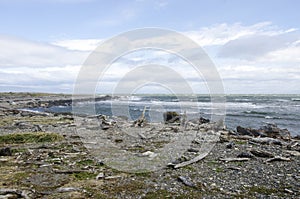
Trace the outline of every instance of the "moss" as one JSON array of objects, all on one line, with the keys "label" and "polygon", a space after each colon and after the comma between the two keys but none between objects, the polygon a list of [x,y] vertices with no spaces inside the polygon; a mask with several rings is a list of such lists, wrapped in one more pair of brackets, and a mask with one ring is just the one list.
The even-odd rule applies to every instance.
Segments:
[{"label": "moss", "polygon": [[30,143],[51,142],[53,142],[60,141],[64,139],[63,136],[60,135],[56,133],[35,132],[30,132],[28,133],[17,133],[4,135],[0,136],[0,144],[11,144]]},{"label": "moss", "polygon": [[249,187],[248,191],[250,192],[248,193],[257,193],[266,195],[270,195],[276,193],[280,192],[279,191],[278,189],[274,188],[269,188],[262,186],[252,186],[254,187]]},{"label": "moss", "polygon": [[247,144],[247,141],[235,141],[235,144],[242,145]]},{"label": "moss", "polygon": [[127,195],[134,195],[138,194],[139,195],[147,188],[146,184],[142,181],[136,180],[132,180],[130,181],[124,182],[121,184],[117,182],[115,182],[111,184],[105,184],[107,185],[103,186],[103,190],[111,195],[117,195],[122,193],[123,195],[124,193]]},{"label": "moss", "polygon": [[151,177],[151,172],[138,172],[140,173],[135,173],[135,176],[144,177]]},{"label": "moss", "polygon": [[90,159],[85,159],[87,160],[82,160],[76,163],[78,165],[85,166],[89,165],[93,165],[94,164],[94,160]]},{"label": "moss", "polygon": [[12,126],[10,125],[14,124],[16,118],[14,117],[7,116],[2,118],[1,117],[0,123],[0,127],[8,126]]},{"label": "moss", "polygon": [[215,170],[217,173],[221,173],[225,170],[224,169],[220,167],[216,167]]},{"label": "moss", "polygon": [[15,148],[11,150],[13,154],[22,153],[29,151],[27,150],[29,149],[21,148]]},{"label": "moss", "polygon": [[158,191],[149,192],[142,198],[145,199],[151,199],[155,198],[158,199],[173,198],[174,193],[170,192],[166,190],[156,190]]},{"label": "moss", "polygon": [[75,179],[79,180],[83,180],[92,179],[96,177],[97,175],[97,174],[89,172],[80,172],[78,173],[73,173],[72,175]]},{"label": "moss", "polygon": [[208,164],[206,165],[210,166],[214,166],[220,164],[219,162],[213,160],[206,163]]}]

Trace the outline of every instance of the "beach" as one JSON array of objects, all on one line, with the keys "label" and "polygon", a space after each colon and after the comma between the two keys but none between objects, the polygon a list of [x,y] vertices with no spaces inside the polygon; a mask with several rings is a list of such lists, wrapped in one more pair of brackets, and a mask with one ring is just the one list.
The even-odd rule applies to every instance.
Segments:
[{"label": "beach", "polygon": [[[202,113],[203,118],[184,119],[183,115],[178,114],[178,118],[172,118],[166,123],[157,123],[149,121],[148,115],[142,115],[145,105],[145,101],[134,99],[130,101],[136,109],[133,118],[116,117],[112,114],[103,113],[75,115],[65,109],[72,105],[72,96],[63,94],[21,93],[2,93],[0,104],[0,197],[5,198],[295,198],[299,197],[300,177],[299,173],[300,161],[300,142],[298,132],[286,130],[284,126],[269,124],[263,122],[256,126],[248,126],[243,123],[235,123],[229,127],[210,121],[209,113]],[[171,144],[172,138],[186,138],[190,138],[189,143],[178,142],[173,148],[178,151],[178,157],[168,160],[162,160],[156,167],[141,166],[142,170],[134,169],[135,164],[127,163],[125,159],[121,161],[120,166],[115,166],[116,159],[110,159],[110,154],[102,155],[106,145],[102,142],[113,143],[129,157],[133,156],[150,164]],[[279,120],[274,111],[248,112],[242,109],[243,115],[256,115],[255,121],[272,119]],[[103,106],[119,100],[121,98],[102,95],[93,100]],[[234,99],[243,100],[239,105],[249,105],[249,98],[231,97],[229,101],[229,106],[233,106]],[[297,108],[297,98],[288,96],[289,101],[282,101],[282,103],[291,103]],[[91,100],[79,96],[76,102],[82,106]],[[211,147],[207,155],[203,157],[203,146]],[[208,100],[199,105],[206,108]],[[235,109],[231,108],[229,114],[236,114]],[[54,109],[61,109],[61,111],[48,111]],[[280,102],[282,95],[278,100],[273,105]],[[171,111],[176,112],[176,106]],[[235,120],[233,115],[229,120]],[[171,103],[159,100],[166,104]],[[290,119],[286,117],[281,121]]]}]

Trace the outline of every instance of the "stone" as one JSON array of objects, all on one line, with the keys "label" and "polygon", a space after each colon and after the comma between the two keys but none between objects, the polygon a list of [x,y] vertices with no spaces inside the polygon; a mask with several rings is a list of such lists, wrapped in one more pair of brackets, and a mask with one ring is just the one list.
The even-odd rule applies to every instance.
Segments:
[{"label": "stone", "polygon": [[258,130],[250,128],[246,128],[239,126],[237,126],[237,131],[239,135],[245,135],[254,136],[258,136],[265,137],[265,135],[258,131]]},{"label": "stone", "polygon": [[99,173],[96,177],[96,180],[99,180],[104,178],[105,177],[103,172]]},{"label": "stone", "polygon": [[57,192],[61,193],[65,192],[69,192],[80,191],[80,189],[75,187],[61,187],[57,189]]},{"label": "stone", "polygon": [[6,148],[1,148],[0,151],[0,156],[12,156],[12,152],[10,148],[8,147],[4,147]]},{"label": "stone", "polygon": [[173,111],[168,111],[164,113],[163,114],[164,122],[167,123],[181,122],[180,121],[180,116],[177,112]]},{"label": "stone", "polygon": [[252,158],[255,156],[251,154],[252,153],[244,152],[242,152],[236,156],[239,158]]},{"label": "stone", "polygon": [[235,143],[231,142],[227,144],[226,147],[228,149],[232,149],[234,145],[234,144]]},{"label": "stone", "polygon": [[179,182],[180,181],[185,185],[191,187],[195,187],[195,185],[188,177],[180,176],[178,178]]},{"label": "stone", "polygon": [[291,138],[290,132],[286,129],[281,129],[274,124],[268,124],[268,125],[261,127],[259,130],[269,137],[274,138],[286,140],[290,140]]},{"label": "stone", "polygon": [[200,116],[199,123],[200,124],[209,123],[210,121],[211,120],[201,117]]}]

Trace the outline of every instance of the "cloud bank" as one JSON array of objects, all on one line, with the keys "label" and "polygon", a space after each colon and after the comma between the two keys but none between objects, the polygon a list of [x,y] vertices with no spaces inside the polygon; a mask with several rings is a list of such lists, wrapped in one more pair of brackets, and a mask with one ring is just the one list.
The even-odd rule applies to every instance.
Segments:
[{"label": "cloud bank", "polygon": [[[227,93],[300,93],[300,32],[296,29],[285,29],[277,27],[270,22],[263,22],[248,26],[241,24],[218,24],[208,27],[204,27],[197,30],[182,32],[204,48],[215,64],[222,78]],[[21,91],[72,92],[74,82],[81,66],[89,55],[105,38],[81,40],[67,40],[53,41],[49,43],[43,43],[17,38],[0,35],[0,91]],[[201,93],[207,92],[204,81],[195,74],[192,67],[176,56],[161,52],[153,52],[145,51],[123,57],[116,61],[107,72],[105,77],[98,89],[99,92],[111,92],[114,87],[123,76],[137,66],[152,63],[171,66],[190,83],[195,91]],[[161,78],[166,78],[162,74]]]}]

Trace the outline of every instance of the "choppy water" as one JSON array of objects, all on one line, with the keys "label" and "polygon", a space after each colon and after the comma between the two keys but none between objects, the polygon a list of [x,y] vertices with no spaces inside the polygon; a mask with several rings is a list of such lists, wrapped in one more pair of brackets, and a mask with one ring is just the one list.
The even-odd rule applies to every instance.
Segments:
[{"label": "choppy water", "polygon": [[[286,128],[294,135],[300,135],[300,95],[230,95],[226,97],[226,112],[225,123],[228,128],[235,129],[238,125],[246,127],[258,128],[266,123],[275,123],[281,128]],[[196,118],[201,116],[207,118],[211,118],[212,108],[211,100],[209,96],[199,96],[195,97],[187,96],[181,96],[178,98],[175,96],[160,95],[152,96],[148,95],[144,96],[139,95],[137,96],[123,96],[119,99],[94,103],[80,103],[76,105],[76,111],[88,114],[92,114],[94,108],[96,114],[115,115],[126,115],[132,120],[139,117],[145,106],[147,107],[146,116],[153,121],[158,121],[162,119],[162,113],[166,111],[171,111],[186,112],[190,118]],[[73,107],[67,106],[58,106],[46,109],[38,108],[37,111],[64,112],[71,112]]]}]

